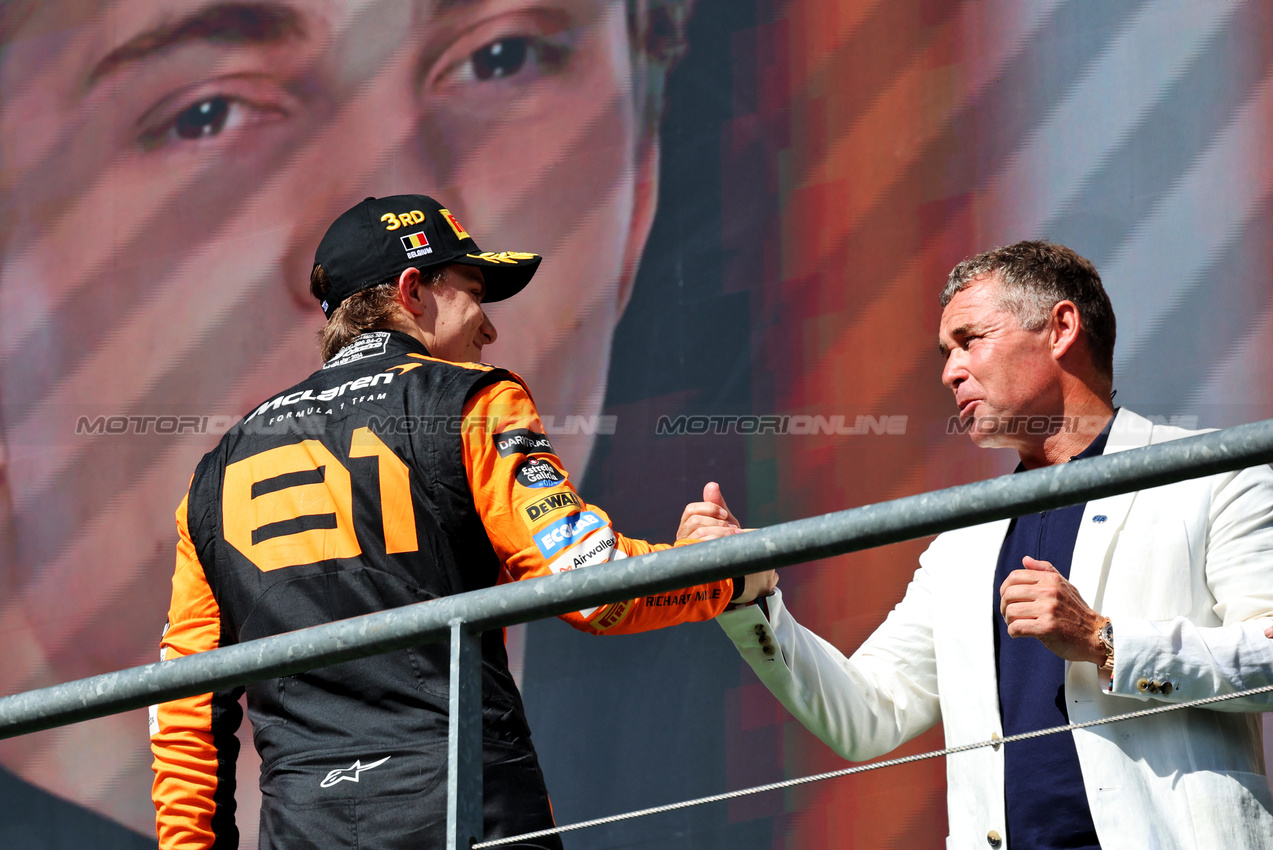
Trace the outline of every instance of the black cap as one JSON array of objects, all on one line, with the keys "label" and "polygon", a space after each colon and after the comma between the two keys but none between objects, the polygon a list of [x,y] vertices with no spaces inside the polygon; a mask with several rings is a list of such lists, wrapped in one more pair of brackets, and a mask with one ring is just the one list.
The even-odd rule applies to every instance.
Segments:
[{"label": "black cap", "polygon": [[322,265],[332,283],[321,305],[328,319],[346,297],[397,277],[406,268],[426,269],[455,263],[482,267],[486,285],[485,303],[501,301],[521,291],[533,276],[542,258],[534,254],[518,252],[481,252],[473,238],[447,209],[425,195],[398,195],[381,198],[369,197],[339,216],[328,229],[317,250],[314,265]]}]

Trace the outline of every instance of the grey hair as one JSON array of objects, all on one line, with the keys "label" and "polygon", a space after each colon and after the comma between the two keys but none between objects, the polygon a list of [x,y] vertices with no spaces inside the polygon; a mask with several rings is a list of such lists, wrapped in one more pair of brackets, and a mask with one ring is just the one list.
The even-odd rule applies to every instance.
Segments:
[{"label": "grey hair", "polygon": [[1055,305],[1065,299],[1075,304],[1078,310],[1081,327],[1087,335],[1094,365],[1108,378],[1113,378],[1113,355],[1116,336],[1116,321],[1111,302],[1092,263],[1067,247],[1043,241],[1024,241],[984,252],[961,262],[952,269],[940,297],[942,307],[947,306],[955,295],[983,277],[992,276],[999,282],[998,307],[1014,315],[1024,328],[1036,332],[1045,326]]}]

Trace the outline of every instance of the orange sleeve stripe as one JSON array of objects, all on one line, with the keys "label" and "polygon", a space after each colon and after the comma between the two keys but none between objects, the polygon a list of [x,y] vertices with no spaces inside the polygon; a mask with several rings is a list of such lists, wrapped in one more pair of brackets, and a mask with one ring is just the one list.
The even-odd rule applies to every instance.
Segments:
[{"label": "orange sleeve stripe", "polygon": [[[155,777],[152,796],[156,809],[157,831],[161,850],[191,850],[210,847],[215,840],[212,821],[215,810],[218,758],[212,726],[212,694],[206,694],[160,704],[155,708],[151,739]],[[220,615],[190,537],[187,524],[187,502],[184,498],[177,511],[178,541],[169,624],[161,642],[162,658],[176,658],[218,647],[220,640]]]},{"label": "orange sleeve stripe", "polygon": [[[605,511],[580,499],[558,457],[552,452],[530,393],[518,382],[510,379],[481,389],[465,406],[462,439],[465,464],[476,507],[502,565],[501,582],[548,575],[670,547],[616,534]],[[698,586],[679,592],[624,601],[560,616],[571,626],[594,633],[630,633],[715,617],[728,603],[733,584],[727,580]]]}]

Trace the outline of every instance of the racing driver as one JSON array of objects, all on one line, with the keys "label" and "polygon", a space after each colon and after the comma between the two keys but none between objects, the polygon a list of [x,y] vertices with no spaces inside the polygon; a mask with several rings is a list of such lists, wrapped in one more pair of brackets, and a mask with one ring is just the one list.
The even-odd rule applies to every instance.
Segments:
[{"label": "racing driver", "polygon": [[[172,601],[161,650],[169,658],[510,581],[576,569],[667,547],[617,535],[603,511],[580,500],[544,432],[529,391],[515,374],[477,362],[497,334],[481,305],[511,297],[527,285],[542,259],[526,252],[483,253],[455,217],[428,196],[368,198],[335,219],[318,247],[310,285],[328,320],[320,338],[323,368],[253,410],[200,462],[177,514],[178,542]],[[448,647],[433,643],[247,686],[247,704],[262,765],[261,848],[442,847],[446,808]],[[241,712],[241,688],[160,704],[151,713],[158,837],[162,850],[239,846],[234,816],[234,769]],[[550,804],[499,631],[482,635],[485,835],[491,839],[552,827]],[[573,627],[596,634],[630,633],[716,616],[730,603],[748,603],[777,579],[765,573],[563,614]],[[709,501],[686,506],[677,538],[720,536],[737,528],[727,508]],[[556,836],[518,847],[560,848]]]}]

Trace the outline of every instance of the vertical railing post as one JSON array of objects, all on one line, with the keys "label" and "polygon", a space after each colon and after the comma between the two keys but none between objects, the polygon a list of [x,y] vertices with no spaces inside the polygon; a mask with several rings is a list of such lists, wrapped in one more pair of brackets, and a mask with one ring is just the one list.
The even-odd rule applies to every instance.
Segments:
[{"label": "vertical railing post", "polygon": [[451,620],[448,760],[447,850],[466,850],[483,837],[483,790],[481,734],[481,634],[468,631],[462,619]]}]

